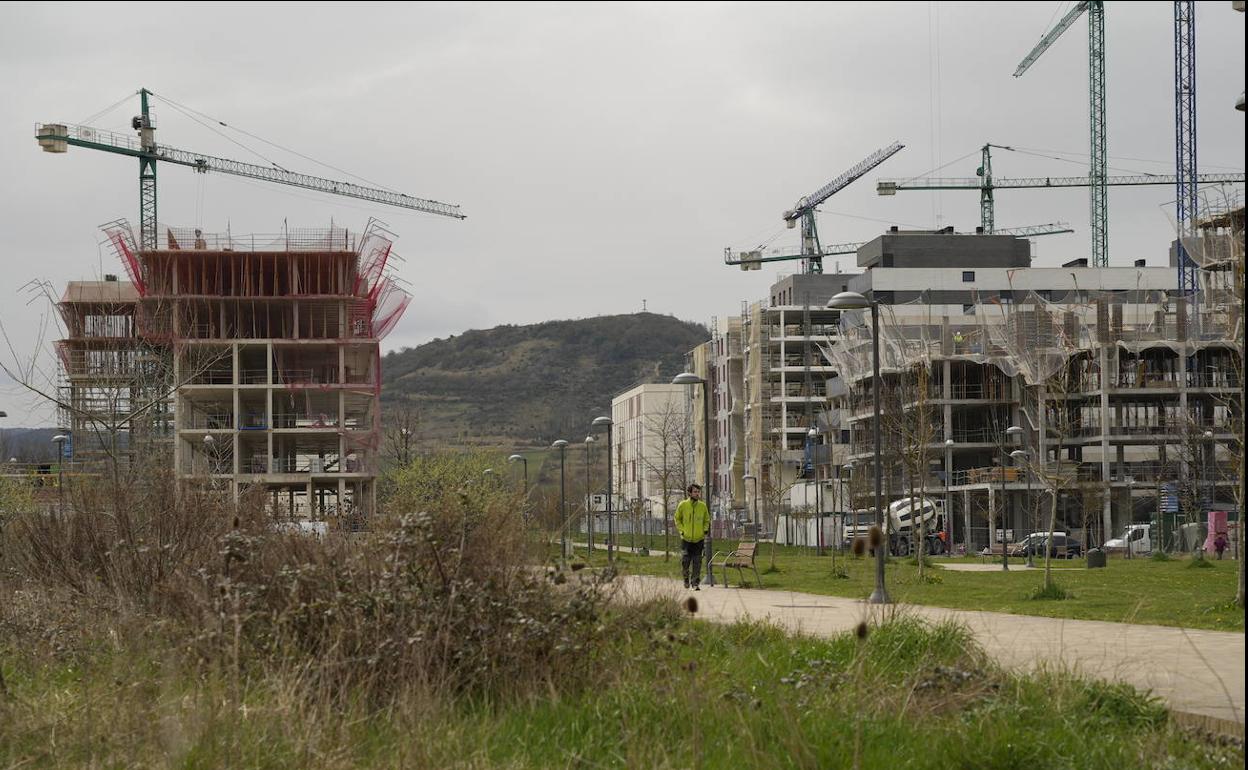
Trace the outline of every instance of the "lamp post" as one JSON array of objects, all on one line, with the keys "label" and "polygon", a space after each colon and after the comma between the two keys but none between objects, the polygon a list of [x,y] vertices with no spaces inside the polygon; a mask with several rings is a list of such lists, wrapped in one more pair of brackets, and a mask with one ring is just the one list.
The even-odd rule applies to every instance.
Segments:
[{"label": "lamp post", "polygon": [[808,431],[807,436],[811,443],[816,497],[815,495],[816,518],[816,556],[823,556],[823,530],[822,526],[823,510],[821,498],[821,489],[819,467],[819,443],[821,433],[817,427],[811,427]]},{"label": "lamp post", "polygon": [[945,549],[947,554],[952,554],[952,499],[950,490],[952,483],[952,451],[955,441],[951,438],[947,438],[944,443],[946,452],[945,457],[945,502],[944,509]]},{"label": "lamp post", "polygon": [[524,494],[524,499],[522,503],[522,522],[527,526],[528,475],[527,470],[527,458],[519,454],[513,454],[508,457],[508,463],[522,462],[523,466],[523,474],[524,484],[523,488]]},{"label": "lamp post", "polygon": [[567,440],[560,439],[552,442],[552,448],[558,449],[560,454],[560,497],[561,505],[560,509],[561,537],[561,560],[566,559],[568,554],[567,539],[567,525],[565,469],[566,448],[568,444]]},{"label": "lamp post", "polygon": [[1204,432],[1203,436],[1207,442],[1205,467],[1206,485],[1206,504],[1203,509],[1206,514],[1206,522],[1208,518],[1208,511],[1212,510],[1215,503],[1216,490],[1214,475],[1214,433],[1210,429]]},{"label": "lamp post", "polygon": [[[1034,514],[1031,487],[1031,474],[1030,463],[1023,467],[1026,474],[1026,502],[1025,509],[1033,524],[1035,518]],[[1010,456],[1018,463],[1022,463],[1028,460],[1030,454],[1025,450],[1019,449],[1011,452]],[[1026,566],[1030,568],[1034,567],[1034,543],[1029,542],[1026,552]],[[1046,549],[1053,546],[1047,541],[1052,537],[1052,533],[1045,533],[1044,540]],[[1029,531],[1029,535],[1036,531],[1033,525]]]},{"label": "lamp post", "polygon": [[881,538],[881,543],[876,549],[875,587],[867,602],[874,604],[892,603],[885,587],[885,553],[888,545],[884,538],[884,525],[882,515],[882,479],[880,426],[881,420],[879,326],[878,303],[857,292],[846,291],[833,296],[825,306],[830,309],[851,310],[870,309],[872,322],[872,360],[873,421],[875,522]]},{"label": "lamp post", "polygon": [[758,492],[758,478],[750,473],[743,476],[743,481],[751,482],[754,490],[753,518],[754,526],[754,536],[755,542],[758,542],[760,529],[760,518]]},{"label": "lamp post", "polygon": [[591,508],[591,497],[592,493],[591,480],[591,457],[590,453],[591,445],[597,439],[592,435],[587,435],[584,442],[585,446],[586,482],[585,503],[587,534],[587,554],[591,559],[594,547],[593,538],[593,514]]},{"label": "lamp post", "polygon": [[614,565],[614,536],[613,507],[614,500],[612,456],[613,432],[613,422],[609,416],[601,416],[594,419],[591,424],[593,428],[605,427],[607,432],[607,516],[608,530],[607,551],[609,567]]},{"label": "lamp post", "polygon": [[[1006,451],[1005,445],[1002,446],[1001,481],[1002,505],[1002,515],[1003,571],[1008,571],[1009,567],[1008,559],[1009,531],[1009,522],[1007,518],[1008,502],[1006,488],[1006,465],[1005,461]],[[1012,440],[1016,436],[1023,434],[1023,428],[1012,424],[1005,431],[1008,440]]]},{"label": "lamp post", "polygon": [[[703,398],[704,448],[704,476],[706,488],[706,494],[705,498],[709,515],[714,497],[714,485],[711,473],[710,422],[709,384],[707,380],[689,372],[684,372],[673,378],[672,385],[701,385]],[[715,582],[712,569],[713,535],[708,531],[704,551],[706,568],[708,579],[708,585],[714,586]]]},{"label": "lamp post", "polygon": [[58,490],[59,497],[58,510],[58,515],[63,514],[64,510],[64,487],[63,476],[64,454],[63,447],[68,438],[66,434],[57,434],[51,440],[57,444]]}]

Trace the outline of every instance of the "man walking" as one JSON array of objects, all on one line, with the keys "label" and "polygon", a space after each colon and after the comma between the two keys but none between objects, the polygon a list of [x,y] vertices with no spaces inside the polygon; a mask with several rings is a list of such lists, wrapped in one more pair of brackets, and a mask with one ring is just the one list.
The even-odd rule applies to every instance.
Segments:
[{"label": "man walking", "polygon": [[705,538],[710,526],[710,514],[706,503],[701,500],[701,486],[692,483],[687,489],[688,497],[679,503],[675,513],[675,524],[681,539],[681,565],[685,588],[700,590],[701,571]]}]

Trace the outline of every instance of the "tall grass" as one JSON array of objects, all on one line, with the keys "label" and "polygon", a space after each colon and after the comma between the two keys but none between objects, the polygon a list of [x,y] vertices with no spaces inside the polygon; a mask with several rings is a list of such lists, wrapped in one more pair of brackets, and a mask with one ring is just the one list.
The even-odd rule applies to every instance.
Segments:
[{"label": "tall grass", "polygon": [[514,491],[481,478],[488,457],[426,458],[396,476],[383,514],[367,532],[316,538],[276,529],[254,499],[235,505],[212,495],[175,489],[171,479],[154,477],[119,517],[116,499],[58,514],[24,513],[6,521],[0,542],[0,766],[367,767],[878,767],[1006,767],[1241,766],[1243,749],[1210,746],[1176,731],[1156,702],[1126,687],[1089,683],[1070,676],[1038,678],[1004,672],[991,663],[964,628],[899,618],[861,633],[825,640],[789,636],[766,624],[711,625],[686,617],[672,600],[632,605],[610,603],[594,571],[537,567],[546,545],[527,541]]},{"label": "tall grass", "polygon": [[594,580],[575,580],[559,591],[550,590],[549,576],[531,569],[515,493],[481,480],[479,456],[434,459],[399,475],[391,504],[405,513],[374,518],[370,531],[317,538],[276,528],[256,500],[244,499],[237,507],[211,494],[175,488],[171,479],[158,474],[124,506],[96,502],[93,489],[80,490],[79,502],[62,514],[26,513],[10,519],[2,534],[0,553],[8,584],[116,611],[125,609],[176,629],[182,645],[207,667],[226,672],[241,693],[251,679],[278,672],[313,696],[334,699],[350,694],[380,708],[417,690],[435,698],[467,693],[497,697],[544,690],[555,680],[583,681],[593,661],[585,653],[600,630],[603,599]]}]

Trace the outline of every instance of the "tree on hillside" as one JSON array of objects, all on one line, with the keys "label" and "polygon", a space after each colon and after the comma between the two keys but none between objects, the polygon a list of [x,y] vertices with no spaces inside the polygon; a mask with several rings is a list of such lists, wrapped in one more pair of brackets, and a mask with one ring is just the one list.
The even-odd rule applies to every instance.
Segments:
[{"label": "tree on hillside", "polygon": [[387,410],[383,423],[383,439],[387,454],[397,466],[404,467],[409,465],[418,452],[421,417],[420,408],[408,401]]}]

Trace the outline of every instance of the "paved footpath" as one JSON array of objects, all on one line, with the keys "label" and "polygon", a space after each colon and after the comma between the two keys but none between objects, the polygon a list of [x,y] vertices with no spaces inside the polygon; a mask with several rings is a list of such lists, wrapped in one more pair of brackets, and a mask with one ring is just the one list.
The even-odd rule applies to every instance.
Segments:
[{"label": "paved footpath", "polygon": [[619,578],[620,589],[625,597],[673,596],[679,598],[689,593],[697,597],[699,618],[729,623],[742,618],[767,619],[791,631],[828,637],[853,628],[863,619],[880,618],[900,612],[934,621],[951,620],[965,624],[993,658],[1007,668],[1059,665],[1092,676],[1125,682],[1163,697],[1174,711],[1236,723],[1241,736],[1245,705],[1245,634],[1160,626],[1050,618],[904,604],[880,606],[853,599],[783,591],[703,586],[697,593],[689,592],[675,579],[632,575]]}]

